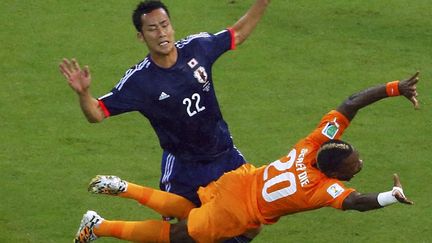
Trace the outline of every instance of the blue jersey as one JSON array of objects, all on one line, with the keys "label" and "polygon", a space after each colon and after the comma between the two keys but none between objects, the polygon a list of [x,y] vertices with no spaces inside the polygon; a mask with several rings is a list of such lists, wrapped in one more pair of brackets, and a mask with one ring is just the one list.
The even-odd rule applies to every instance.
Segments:
[{"label": "blue jersey", "polygon": [[178,57],[177,62],[170,68],[161,68],[154,63],[149,55],[143,60],[127,71],[125,75],[111,92],[98,99],[107,117],[133,111],[138,111],[148,119],[153,127],[159,139],[161,147],[178,158],[187,161],[210,161],[232,148],[233,144],[228,127],[222,116],[214,91],[212,75],[212,65],[220,55],[232,48],[233,36],[230,30],[225,30],[216,34],[202,33],[191,36],[176,42]]}]

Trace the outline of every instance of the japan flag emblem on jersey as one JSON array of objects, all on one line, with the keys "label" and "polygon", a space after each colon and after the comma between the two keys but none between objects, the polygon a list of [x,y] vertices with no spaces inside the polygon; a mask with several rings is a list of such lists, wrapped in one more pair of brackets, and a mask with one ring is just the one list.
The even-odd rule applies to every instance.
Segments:
[{"label": "japan flag emblem on jersey", "polygon": [[192,58],[188,63],[189,67],[193,69],[194,67],[195,69],[195,67],[198,63],[198,61],[194,58]]}]

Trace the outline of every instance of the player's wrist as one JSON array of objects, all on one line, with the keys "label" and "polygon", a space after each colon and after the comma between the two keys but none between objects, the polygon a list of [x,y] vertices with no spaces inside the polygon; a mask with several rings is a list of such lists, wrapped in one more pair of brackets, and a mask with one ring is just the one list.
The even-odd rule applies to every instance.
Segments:
[{"label": "player's wrist", "polygon": [[392,187],[394,188],[390,191],[379,193],[377,197],[377,200],[380,205],[380,206],[384,207],[398,202],[397,198],[395,196],[396,191],[398,191],[400,193],[405,197],[404,192],[403,194],[403,189],[399,187]]},{"label": "player's wrist", "polygon": [[399,88],[399,80],[397,80],[390,82],[386,83],[386,92],[389,97],[395,96],[399,96],[400,95]]},{"label": "player's wrist", "polygon": [[89,87],[84,88],[76,89],[75,90],[76,94],[82,99],[91,99],[93,98],[90,92]]}]

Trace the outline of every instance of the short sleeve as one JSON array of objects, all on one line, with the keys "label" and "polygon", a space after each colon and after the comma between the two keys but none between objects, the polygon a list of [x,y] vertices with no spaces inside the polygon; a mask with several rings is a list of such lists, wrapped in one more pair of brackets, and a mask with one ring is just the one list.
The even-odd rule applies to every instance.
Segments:
[{"label": "short sleeve", "polygon": [[130,78],[127,83],[125,83],[120,86],[121,82],[115,87],[107,94],[98,98],[99,104],[103,110],[106,117],[113,116],[127,112],[136,111],[140,110],[144,102],[141,100],[143,96],[139,93],[139,89],[133,85],[133,78]]},{"label": "short sleeve", "polygon": [[326,204],[322,206],[329,206],[338,209],[342,209],[342,206],[344,201],[348,195],[355,191],[355,189],[351,188],[347,188],[341,181],[334,179],[329,179],[323,181],[320,186],[318,191],[313,196],[320,200],[324,200]]},{"label": "short sleeve", "polygon": [[342,206],[344,201],[348,195],[355,191],[355,189],[346,187],[339,181],[334,180],[336,181],[330,184],[330,182],[326,188],[326,192],[332,199],[329,205],[330,206],[337,209],[342,209]]},{"label": "short sleeve", "polygon": [[202,37],[204,38],[199,38],[200,45],[204,50],[204,54],[209,58],[211,62],[213,62],[224,53],[235,48],[234,39],[234,34],[233,30],[229,29],[226,29],[214,34],[207,34],[209,35]]},{"label": "short sleeve", "polygon": [[324,116],[321,120],[319,124],[313,132],[308,135],[307,139],[312,140],[319,144],[321,144],[331,139],[339,139],[343,134],[346,128],[349,126],[350,122],[343,114],[335,110],[332,110]]}]

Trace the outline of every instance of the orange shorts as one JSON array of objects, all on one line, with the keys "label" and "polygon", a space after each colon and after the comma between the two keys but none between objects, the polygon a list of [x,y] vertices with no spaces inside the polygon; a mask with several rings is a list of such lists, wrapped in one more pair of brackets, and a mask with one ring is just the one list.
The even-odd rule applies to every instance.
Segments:
[{"label": "orange shorts", "polygon": [[253,214],[251,202],[251,187],[254,176],[255,166],[246,164],[233,171],[224,174],[221,178],[205,187],[201,187],[198,192],[202,205],[200,208],[194,208],[190,213],[188,219],[188,231],[190,236],[195,240],[202,243],[217,242],[240,235],[250,229],[256,228],[260,226],[259,222]]}]

